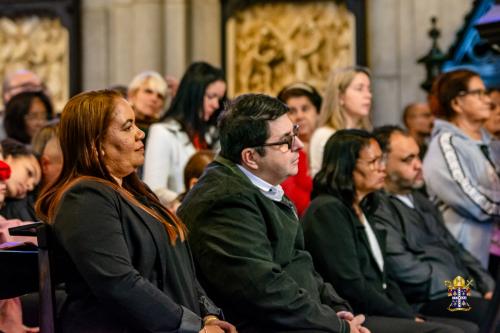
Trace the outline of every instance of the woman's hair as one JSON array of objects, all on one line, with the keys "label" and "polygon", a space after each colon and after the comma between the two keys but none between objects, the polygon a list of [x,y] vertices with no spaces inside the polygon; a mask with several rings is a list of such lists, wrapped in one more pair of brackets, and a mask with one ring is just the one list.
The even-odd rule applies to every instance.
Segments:
[{"label": "woman's hair", "polygon": [[[174,243],[177,237],[184,241],[186,231],[185,226],[171,213],[161,205],[158,199],[139,179],[135,171],[123,178],[121,187],[111,175],[105,164],[102,149],[102,145],[114,113],[115,107],[122,98],[119,92],[110,90],[101,90],[85,92],[71,98],[65,106],[61,115],[59,131],[59,138],[63,155],[63,165],[62,170],[55,182],[43,189],[36,203],[36,211],[38,216],[49,223],[53,223],[56,211],[65,192],[82,180],[93,180],[111,187],[127,200],[138,206],[164,224],[171,242]],[[139,197],[146,198],[149,202],[148,206],[138,201]],[[173,222],[168,222],[167,217]]]},{"label": "woman's hair", "polygon": [[188,161],[184,169],[184,183],[186,190],[189,190],[190,181],[194,178],[199,178],[202,174],[205,168],[209,163],[213,161],[215,157],[215,153],[210,150],[200,150],[193,155]]},{"label": "woman's hair", "polygon": [[21,157],[28,157],[32,155],[33,155],[33,153],[31,149],[26,145],[14,139],[10,138],[6,138],[0,142],[1,148],[2,153],[3,151],[3,157],[6,158],[10,156],[15,159]]},{"label": "woman's hair", "polygon": [[434,81],[428,98],[430,107],[435,116],[442,119],[449,120],[454,117],[455,113],[452,107],[452,101],[462,92],[468,91],[468,87],[470,80],[474,77],[481,77],[476,72],[464,69],[457,70],[440,74]]},{"label": "woman's hair", "polygon": [[318,114],[320,113],[322,102],[322,98],[315,88],[307,83],[302,82],[298,82],[289,85],[285,87],[278,93],[277,98],[282,102],[286,104],[290,98],[306,96],[315,107]]},{"label": "woman's hair", "polygon": [[[193,142],[196,135],[201,142],[205,142],[205,134],[210,126],[215,124],[218,116],[222,108],[213,113],[210,119],[206,123],[203,119],[204,97],[208,85],[217,81],[225,81],[224,74],[222,70],[204,62],[195,62],[189,66],[181,80],[176,94],[169,108],[161,120],[174,119],[178,121],[191,140]],[[220,107],[224,104],[221,100]]]},{"label": "woman's hair", "polygon": [[12,97],[7,104],[5,108],[4,126],[7,136],[23,143],[28,144],[31,142],[31,138],[26,130],[26,122],[25,118],[29,111],[33,102],[38,97],[44,105],[47,111],[47,120],[52,119],[53,113],[52,105],[47,95],[40,91],[36,91],[34,92],[22,92]]},{"label": "woman's hair", "polygon": [[[369,69],[359,66],[353,66],[332,70],[329,76],[326,87],[320,115],[319,124],[321,126],[329,126],[336,130],[345,129],[346,127],[346,112],[340,101],[340,96],[344,93],[358,73],[364,73],[371,79],[371,75]],[[360,122],[359,127],[366,130],[370,130],[372,126],[369,117],[364,117]]]},{"label": "woman's hair", "polygon": [[43,152],[47,144],[53,137],[57,137],[58,133],[58,124],[49,124],[39,130],[37,134],[32,138],[31,144],[32,150],[35,155],[38,159],[43,155]]},{"label": "woman's hair", "polygon": [[165,99],[167,92],[167,84],[164,78],[158,73],[154,71],[143,71],[134,77],[128,86],[128,96],[134,95],[138,91],[141,86],[145,86],[155,92],[161,94]]},{"label": "woman's hair", "polygon": [[[356,129],[344,129],[336,132],[330,137],[325,146],[321,170],[314,176],[313,185],[313,190],[311,196],[313,198],[321,194],[327,194],[332,195],[344,202],[347,206],[352,208],[355,201],[356,191],[353,175],[360,153],[362,149],[369,146],[371,141],[376,139],[372,134],[364,130]],[[371,193],[364,198],[361,206],[371,212],[374,206],[374,201]]]}]

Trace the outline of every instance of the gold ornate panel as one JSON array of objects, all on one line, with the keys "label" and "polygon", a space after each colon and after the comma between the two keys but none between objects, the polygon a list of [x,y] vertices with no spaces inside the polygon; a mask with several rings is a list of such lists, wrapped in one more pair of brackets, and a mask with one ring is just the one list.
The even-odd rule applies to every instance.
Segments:
[{"label": "gold ornate panel", "polygon": [[60,18],[54,18],[34,16],[24,16],[15,18],[0,17],[0,77],[4,78],[8,74],[19,69],[28,69],[38,74],[46,85],[54,103],[55,110],[61,111],[69,96],[69,32],[62,24]]},{"label": "gold ornate panel", "polygon": [[276,95],[282,87],[296,81],[306,81],[322,91],[327,79],[329,71],[333,68],[351,65],[355,63],[355,26],[354,15],[343,5],[332,2],[319,1],[302,3],[278,3],[256,4],[239,11],[228,20],[226,25],[227,41],[227,69],[230,96],[248,92],[260,92]]}]

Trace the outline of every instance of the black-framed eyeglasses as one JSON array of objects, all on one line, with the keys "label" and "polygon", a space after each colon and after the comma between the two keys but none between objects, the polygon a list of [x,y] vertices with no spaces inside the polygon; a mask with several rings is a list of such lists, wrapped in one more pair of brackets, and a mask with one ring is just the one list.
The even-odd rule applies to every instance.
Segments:
[{"label": "black-framed eyeglasses", "polygon": [[295,143],[295,139],[298,134],[299,129],[299,125],[294,123],[293,127],[292,132],[284,137],[283,140],[275,142],[261,144],[261,145],[253,147],[253,148],[270,146],[280,146],[279,149],[282,152],[287,152],[293,149],[294,143]]},{"label": "black-framed eyeglasses", "polygon": [[490,91],[483,89],[473,89],[475,90],[464,91],[460,91],[458,94],[458,96],[474,95],[482,99],[483,98],[487,96],[489,96]]}]

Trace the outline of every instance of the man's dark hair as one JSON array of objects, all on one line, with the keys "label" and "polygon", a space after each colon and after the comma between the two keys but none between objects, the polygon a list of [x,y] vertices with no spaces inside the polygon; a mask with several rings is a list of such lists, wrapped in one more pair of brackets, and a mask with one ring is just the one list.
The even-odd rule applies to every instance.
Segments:
[{"label": "man's dark hair", "polygon": [[269,122],[274,120],[285,114],[289,111],[288,107],[277,99],[263,94],[245,94],[238,97],[226,106],[226,109],[219,119],[219,130],[221,149],[220,155],[230,160],[235,163],[240,163],[242,150],[251,147],[256,147],[258,153],[263,156],[265,152],[263,148],[259,146],[265,143],[269,136]]},{"label": "man's dark hair", "polygon": [[[370,145],[370,140],[375,140],[375,137],[370,133],[364,130],[358,129],[344,129],[338,131],[330,137],[325,146],[321,169],[314,178],[313,183],[313,189],[311,197],[314,198],[321,194],[328,194],[336,197],[345,203],[348,207],[352,208],[355,201],[356,190],[353,178],[353,174],[361,150]],[[376,207],[376,201],[372,192],[363,199],[361,205],[365,212],[372,212]]]},{"label": "man's dark hair", "polygon": [[390,138],[393,133],[397,132],[402,134],[408,137],[408,133],[402,127],[395,125],[386,125],[384,126],[378,127],[373,130],[373,134],[375,138],[378,142],[383,153],[388,153],[390,150]]}]

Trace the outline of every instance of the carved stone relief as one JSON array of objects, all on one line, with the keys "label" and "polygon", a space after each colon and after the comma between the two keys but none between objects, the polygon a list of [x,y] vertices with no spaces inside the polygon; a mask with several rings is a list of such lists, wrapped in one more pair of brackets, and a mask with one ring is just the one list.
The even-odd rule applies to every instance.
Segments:
[{"label": "carved stone relief", "polygon": [[45,83],[53,101],[55,110],[61,111],[69,96],[69,37],[67,29],[62,25],[59,18],[29,16],[13,19],[0,16],[0,77],[3,78],[7,74],[19,69],[29,69],[39,75]]},{"label": "carved stone relief", "polygon": [[345,6],[331,2],[317,1],[319,2],[257,4],[237,12],[227,23],[227,70],[229,85],[229,94],[233,96],[247,92],[262,92],[274,95],[284,86],[296,81],[306,81],[322,91],[330,70],[334,68],[352,65],[355,60],[355,46],[354,17]]}]

